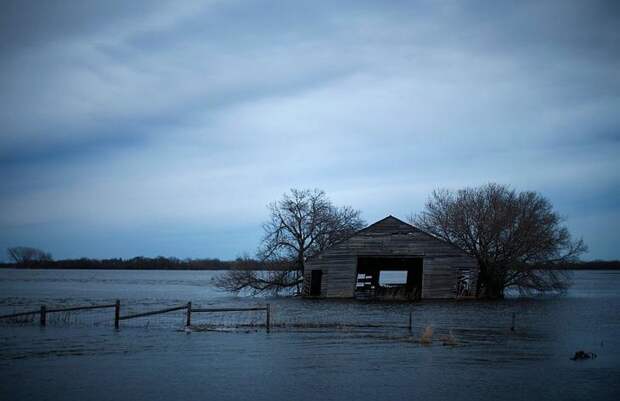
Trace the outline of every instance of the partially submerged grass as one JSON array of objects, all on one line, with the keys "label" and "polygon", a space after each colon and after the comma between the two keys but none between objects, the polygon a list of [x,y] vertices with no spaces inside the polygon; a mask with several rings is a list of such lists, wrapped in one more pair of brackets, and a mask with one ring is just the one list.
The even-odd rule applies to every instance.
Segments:
[{"label": "partially submerged grass", "polygon": [[433,327],[429,325],[430,326],[426,326],[420,338],[419,342],[424,345],[428,345],[432,344],[433,332]]},{"label": "partially submerged grass", "polygon": [[47,315],[48,322],[52,324],[69,326],[70,325],[78,325],[79,321],[77,314],[73,313],[70,311],[64,311],[66,312],[52,313]]}]

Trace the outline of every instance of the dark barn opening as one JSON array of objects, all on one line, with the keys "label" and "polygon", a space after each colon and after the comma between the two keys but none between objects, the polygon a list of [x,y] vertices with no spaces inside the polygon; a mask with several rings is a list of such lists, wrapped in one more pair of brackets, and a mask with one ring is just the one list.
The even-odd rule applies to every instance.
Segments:
[{"label": "dark barn opening", "polygon": [[321,294],[322,270],[312,270],[311,275],[311,279],[310,296],[320,296]]},{"label": "dark barn opening", "polygon": [[362,299],[390,299],[413,300],[421,299],[422,281],[423,262],[422,258],[412,257],[357,257],[357,282],[355,292],[355,297]]}]

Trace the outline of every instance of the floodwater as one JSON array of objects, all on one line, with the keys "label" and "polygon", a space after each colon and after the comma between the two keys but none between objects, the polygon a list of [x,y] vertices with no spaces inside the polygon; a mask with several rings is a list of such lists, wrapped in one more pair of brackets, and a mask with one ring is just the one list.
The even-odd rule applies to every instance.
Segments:
[{"label": "floodwater", "polygon": [[[119,332],[112,327],[113,309],[49,318],[48,326],[42,329],[36,322],[0,324],[0,400],[349,400],[408,399],[431,400],[615,400],[620,399],[620,271],[573,272],[573,288],[565,296],[508,299],[496,302],[463,301],[421,302],[412,304],[267,298],[234,297],[213,289],[212,280],[218,272],[186,271],[0,270],[0,314],[37,309],[44,303],[48,308],[113,302],[120,298],[123,314],[192,303],[194,307],[272,305],[274,327],[269,334],[261,326],[251,330],[183,332],[184,311],[147,318],[123,321]],[[240,313],[236,315],[193,314],[193,323],[228,325],[263,322],[262,312]],[[569,359],[578,349],[593,352],[599,356],[594,360],[574,361]],[[433,344],[423,346],[418,340],[427,325],[434,328]],[[444,346],[439,338],[451,332],[457,346]],[[410,311],[414,321],[411,335],[408,328]],[[514,333],[510,329],[513,312],[516,317]]]}]

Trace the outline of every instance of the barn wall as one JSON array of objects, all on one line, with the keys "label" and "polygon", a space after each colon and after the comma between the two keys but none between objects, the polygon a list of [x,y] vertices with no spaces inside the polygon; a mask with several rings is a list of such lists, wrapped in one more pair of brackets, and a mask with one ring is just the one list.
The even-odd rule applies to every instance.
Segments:
[{"label": "barn wall", "polygon": [[422,298],[455,298],[458,268],[476,268],[476,261],[461,250],[443,241],[437,239],[395,218],[387,218],[367,228],[345,241],[335,245],[307,263],[305,283],[309,283],[309,272],[313,269],[323,269],[322,296],[331,297],[353,297],[357,278],[357,257],[361,256],[408,257],[421,257],[423,261],[423,273]]},{"label": "barn wall", "polygon": [[322,296],[337,298],[348,298],[353,297],[357,278],[356,274],[357,268],[357,257],[350,255],[340,256],[333,256],[328,259],[315,260],[307,265],[304,279],[304,283],[310,283],[305,277],[310,277],[310,270],[317,269],[323,270],[322,285]]}]

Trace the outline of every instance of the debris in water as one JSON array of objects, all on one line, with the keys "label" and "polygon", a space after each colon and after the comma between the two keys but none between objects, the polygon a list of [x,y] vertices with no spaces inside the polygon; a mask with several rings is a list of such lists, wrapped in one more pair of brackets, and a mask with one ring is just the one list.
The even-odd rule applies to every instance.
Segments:
[{"label": "debris in water", "polygon": [[441,337],[440,338],[441,342],[442,340],[442,345],[447,346],[455,346],[457,345],[457,341],[455,336],[453,334],[451,329],[448,334]]},{"label": "debris in water", "polygon": [[579,351],[575,352],[574,356],[570,359],[574,361],[579,360],[595,359],[598,355],[592,352],[586,352],[582,350]]}]

